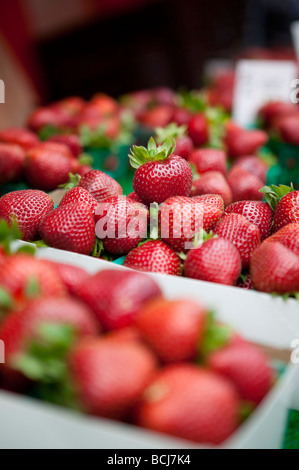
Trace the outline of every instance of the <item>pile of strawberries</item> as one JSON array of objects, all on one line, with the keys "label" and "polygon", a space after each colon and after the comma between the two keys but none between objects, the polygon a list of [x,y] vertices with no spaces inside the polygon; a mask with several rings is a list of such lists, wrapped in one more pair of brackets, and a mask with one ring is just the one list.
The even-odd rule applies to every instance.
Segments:
[{"label": "pile of strawberries", "polygon": [[5,364],[0,365],[0,385],[2,389],[22,393],[97,416],[120,420],[181,438],[205,444],[219,444],[228,438],[245,418],[265,397],[274,383],[275,375],[265,354],[226,326],[217,322],[212,314],[201,305],[187,299],[167,300],[154,280],[144,274],[133,271],[108,269],[91,276],[81,268],[35,258],[27,253],[7,254],[9,231],[5,223],[0,222],[0,271],[0,339],[5,343]]}]

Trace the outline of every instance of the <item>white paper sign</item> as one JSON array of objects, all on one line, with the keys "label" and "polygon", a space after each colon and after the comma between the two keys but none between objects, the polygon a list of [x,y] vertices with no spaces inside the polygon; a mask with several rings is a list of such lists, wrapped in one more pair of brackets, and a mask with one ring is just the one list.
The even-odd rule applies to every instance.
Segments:
[{"label": "white paper sign", "polygon": [[272,100],[277,100],[287,102],[291,102],[291,98],[293,90],[292,85],[293,80],[297,78],[297,67],[294,61],[280,61],[246,60],[242,60],[238,62],[236,69],[236,82],[234,94],[233,119],[241,126],[250,127],[255,123],[257,114],[260,108],[266,103]]},{"label": "white paper sign", "polygon": [[291,31],[293,39],[295,50],[298,58],[299,60],[299,21],[298,21],[291,23]]}]

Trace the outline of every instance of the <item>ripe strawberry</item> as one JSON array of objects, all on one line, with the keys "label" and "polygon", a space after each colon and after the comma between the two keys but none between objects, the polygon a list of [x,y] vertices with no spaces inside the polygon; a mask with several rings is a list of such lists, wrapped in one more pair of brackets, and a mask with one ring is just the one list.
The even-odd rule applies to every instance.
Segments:
[{"label": "ripe strawberry", "polygon": [[74,203],[83,203],[87,205],[90,209],[93,214],[95,215],[96,209],[98,205],[97,201],[88,191],[83,188],[79,187],[76,187],[69,190],[60,202],[59,207],[61,207],[67,204]]},{"label": "ripe strawberry", "polygon": [[195,165],[197,172],[200,174],[207,172],[214,171],[221,172],[225,177],[227,170],[227,164],[226,155],[224,151],[217,149],[208,148],[204,149],[197,149],[192,152],[189,159],[189,162]]},{"label": "ripe strawberry", "polygon": [[134,192],[130,193],[127,197],[127,199],[133,202],[138,202],[136,203],[144,204],[141,199],[137,194],[136,192]]},{"label": "ripe strawberry", "polygon": [[91,166],[87,165],[81,165],[81,163],[77,169],[76,173],[80,175],[82,177],[86,175],[88,173],[94,169]]},{"label": "ripe strawberry", "polygon": [[273,219],[273,212],[271,208],[267,203],[260,201],[240,201],[232,204],[226,208],[226,214],[230,213],[234,213],[243,215],[249,222],[254,224],[259,228],[262,241],[269,236],[271,231]]},{"label": "ripe strawberry", "polygon": [[228,154],[231,158],[235,159],[242,156],[254,155],[258,149],[267,143],[268,139],[268,135],[264,131],[258,130],[250,130],[242,129],[232,122],[229,122],[226,127],[226,135],[224,141],[226,145]]},{"label": "ripe strawberry", "polygon": [[78,286],[77,295],[91,308],[103,327],[107,330],[119,329],[131,325],[143,304],[149,300],[162,295],[161,290],[154,280],[144,274],[133,271],[117,270],[110,269],[101,271],[95,275],[83,282]]},{"label": "ripe strawberry", "polygon": [[192,140],[194,145],[196,147],[204,145],[208,142],[209,138],[209,133],[208,122],[204,114],[197,114],[192,117],[188,123],[188,133]]},{"label": "ripe strawberry", "polygon": [[85,100],[80,97],[75,96],[71,96],[66,98],[65,98],[56,103],[55,104],[55,108],[60,110],[64,112],[66,115],[71,116],[77,116],[83,109],[86,104]]},{"label": "ripe strawberry", "polygon": [[0,142],[8,144],[12,144],[20,146],[24,151],[26,151],[35,146],[39,145],[39,140],[37,136],[32,132],[26,129],[18,128],[8,128],[0,131]]},{"label": "ripe strawberry", "polygon": [[157,146],[153,138],[151,138],[148,144],[148,148],[133,146],[130,156],[131,164],[136,170],[133,182],[133,187],[135,191],[145,204],[148,205],[155,202],[160,203],[173,196],[188,196],[191,190],[193,175],[190,165],[182,158],[173,154],[174,147],[172,143],[168,138],[163,145]]},{"label": "ripe strawberry", "polygon": [[278,132],[283,142],[296,146],[299,145],[298,127],[299,125],[299,113],[297,110],[297,113],[293,115],[287,115],[280,117],[275,120],[275,125],[274,123],[273,127],[277,133]]},{"label": "ripe strawberry", "polygon": [[17,145],[10,144],[4,143],[0,143],[0,184],[5,184],[14,181],[20,180],[23,172],[23,165],[25,158],[25,154],[22,148]]},{"label": "ripe strawberry", "polygon": [[258,114],[259,118],[264,126],[267,127],[271,126],[273,120],[284,115],[288,115],[298,113],[298,109],[294,104],[277,101],[272,101],[267,103],[260,109]]},{"label": "ripe strawberry", "polygon": [[173,122],[164,128],[161,127],[156,129],[157,141],[160,145],[168,139],[174,139],[176,143],[176,155],[188,160],[189,157],[193,149],[193,143],[190,137],[186,133],[187,126],[181,126],[179,127]]},{"label": "ripe strawberry", "polygon": [[10,224],[15,218],[18,226],[24,240],[35,240],[38,234],[39,226],[40,222],[44,216],[54,209],[54,203],[50,196],[41,191],[35,190],[22,190],[9,193],[3,196],[0,200],[0,217],[7,221]]},{"label": "ripe strawberry", "polygon": [[224,202],[225,206],[231,204],[233,196],[232,197],[232,192],[227,182],[222,173],[215,171],[209,171],[202,174],[198,179],[194,181],[191,193],[191,197],[207,194],[217,194],[221,196]]},{"label": "ripe strawberry", "polygon": [[83,148],[80,141],[79,137],[75,134],[70,134],[72,135],[59,135],[51,137],[47,142],[53,142],[66,145],[69,149],[74,157],[78,158],[81,153],[83,153]]},{"label": "ripe strawberry", "polygon": [[89,207],[83,203],[71,203],[62,206],[52,211],[45,216],[40,225],[40,233],[43,239],[48,245],[62,250],[66,250],[82,254],[90,255],[95,245],[96,240],[95,231],[95,224],[93,215]]},{"label": "ripe strawberry", "polygon": [[260,232],[257,226],[251,223],[242,215],[232,213],[223,217],[221,221],[217,225],[214,230],[215,234],[228,240],[238,249],[241,259],[243,269],[246,269],[249,265],[252,254],[260,245]]},{"label": "ripe strawberry", "polygon": [[265,243],[278,242],[282,243],[283,245],[292,250],[295,254],[299,256],[299,222],[294,224],[290,224],[286,225],[282,228],[266,239]]},{"label": "ripe strawberry", "polygon": [[290,187],[283,185],[278,186],[272,185],[274,186],[262,188],[262,194],[263,192],[268,203],[275,212],[274,216],[273,231],[274,233],[286,225],[299,222],[299,191],[294,191],[293,185]]},{"label": "ripe strawberry", "polygon": [[265,183],[267,179],[268,166],[260,157],[256,156],[243,156],[245,157],[238,158],[238,159],[234,165],[234,167],[240,167],[250,173],[251,173]]},{"label": "ripe strawberry", "polygon": [[87,412],[91,414],[108,418],[119,419],[124,418],[140,397],[155,373],[156,369],[156,360],[152,353],[144,346],[135,342],[116,341],[110,338],[96,339],[83,340],[76,345],[69,356],[69,367],[72,381],[75,385],[80,403]]},{"label": "ripe strawberry", "polygon": [[103,93],[98,93],[92,97],[91,104],[95,106],[102,115],[112,115],[118,112],[118,104],[116,100],[108,95]]},{"label": "ripe strawberry", "polygon": [[191,199],[193,199],[200,202],[215,205],[223,214],[224,210],[224,202],[221,196],[216,194],[207,194],[199,196],[195,196]]},{"label": "ripe strawberry", "polygon": [[258,404],[261,402],[270,390],[274,380],[274,374],[267,357],[261,350],[254,346],[246,343],[228,346],[211,354],[208,360],[208,365],[212,371],[225,377],[233,382],[239,394],[241,399]]},{"label": "ripe strawberry", "polygon": [[185,108],[181,107],[176,107],[173,112],[171,120],[171,122],[173,122],[180,126],[188,124],[192,117],[192,113]]},{"label": "ripe strawberry", "polygon": [[178,276],[182,276],[182,268],[180,259],[176,253],[167,245],[161,241],[157,240],[153,241],[149,241],[134,249],[127,255],[124,264],[126,267],[140,271],[151,272],[155,272]]},{"label": "ripe strawberry", "polygon": [[85,270],[76,266],[60,263],[53,262],[49,262],[60,278],[63,283],[67,289],[69,293],[74,294],[78,286],[90,276]]},{"label": "ripe strawberry", "polygon": [[216,238],[205,241],[201,247],[190,250],[187,256],[184,267],[186,276],[188,277],[205,281],[228,285],[234,285],[241,272],[242,266],[240,256],[238,251],[232,243],[223,238]]},{"label": "ripe strawberry", "polygon": [[254,288],[257,290],[270,293],[285,294],[295,294],[299,292],[299,256],[291,250],[278,241],[274,241],[269,243],[265,240],[260,247],[256,250],[252,256],[250,266],[250,272]]},{"label": "ripe strawberry", "polygon": [[54,126],[59,129],[63,129],[68,128],[73,124],[73,121],[69,115],[68,115],[61,109],[58,107],[41,107],[35,110],[30,116],[28,120],[28,127],[34,132],[38,132],[43,128],[47,126]]},{"label": "ripe strawberry", "polygon": [[103,240],[104,248],[111,253],[118,255],[124,255],[137,246],[143,239],[147,237],[147,232],[148,210],[141,204],[132,202],[124,196],[110,197],[98,205],[95,216],[96,226],[96,234],[99,239]]},{"label": "ripe strawberry", "polygon": [[149,128],[161,127],[165,127],[170,123],[173,112],[173,107],[165,104],[161,104],[154,107],[148,110],[141,112],[138,117],[139,122],[143,125]]},{"label": "ripe strawberry", "polygon": [[206,313],[203,307],[192,301],[186,300],[176,300],[170,301],[163,299],[157,299],[147,303],[140,311],[136,319],[136,325],[142,337],[148,345],[152,348],[159,358],[163,363],[194,360],[196,358],[204,332],[205,326]]},{"label": "ripe strawberry", "polygon": [[235,202],[245,200],[254,200],[258,201],[263,199],[263,195],[260,191],[264,184],[264,182],[257,177],[251,173],[238,166],[234,166],[230,171],[227,178],[227,181],[231,189],[233,196],[233,201]]},{"label": "ripe strawberry", "polygon": [[239,400],[233,385],[225,379],[213,373],[192,365],[171,365],[161,371],[144,393],[142,402],[137,417],[137,423],[152,430],[173,435],[180,438],[202,443],[219,444],[229,437],[238,425]]},{"label": "ripe strawberry", "polygon": [[195,236],[199,235],[202,230],[209,232],[216,224],[220,219],[223,213],[223,205],[220,209],[218,199],[216,204],[209,202],[214,199],[209,196],[205,200],[196,198],[176,197],[171,198],[164,202],[160,211],[160,216],[161,238],[177,252],[185,251],[194,247],[193,243]]},{"label": "ripe strawberry", "polygon": [[120,185],[112,178],[108,175],[101,171],[97,170],[93,170],[82,177],[80,181],[79,186],[87,190],[98,202],[103,202],[106,198],[122,195],[122,189]]},{"label": "ripe strawberry", "polygon": [[74,158],[68,148],[61,144],[46,142],[30,150],[27,155],[24,165],[25,176],[30,186],[47,191],[51,191],[55,189],[60,185],[66,183],[72,170],[72,162]]}]

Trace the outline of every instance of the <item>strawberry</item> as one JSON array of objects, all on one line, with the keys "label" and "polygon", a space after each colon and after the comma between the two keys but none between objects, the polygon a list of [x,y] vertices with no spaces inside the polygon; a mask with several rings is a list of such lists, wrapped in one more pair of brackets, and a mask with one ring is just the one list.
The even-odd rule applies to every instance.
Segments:
[{"label": "strawberry", "polygon": [[130,193],[127,197],[127,199],[133,202],[137,202],[138,203],[143,204],[142,200],[141,199],[137,194],[136,192],[134,192]]},{"label": "strawberry", "polygon": [[91,101],[91,104],[95,106],[102,115],[112,115],[118,112],[118,104],[116,100],[108,95],[103,93],[96,93],[98,94],[94,95]]},{"label": "strawberry", "polygon": [[214,230],[215,234],[228,240],[238,249],[241,259],[243,269],[246,269],[249,265],[252,254],[260,245],[260,232],[257,226],[251,223],[242,215],[231,213],[232,214],[225,215],[217,225]]},{"label": "strawberry", "polygon": [[267,127],[271,126],[272,123],[275,118],[285,115],[293,114],[298,113],[297,105],[296,107],[294,104],[284,102],[276,101],[270,101],[263,106],[259,111],[258,116],[264,126]]},{"label": "strawberry", "polygon": [[75,385],[80,403],[87,412],[91,414],[108,418],[124,418],[139,399],[156,371],[156,360],[150,351],[144,346],[135,342],[118,341],[108,338],[103,339],[95,339],[83,340],[77,344],[71,352],[68,362],[72,381]]},{"label": "strawberry", "polygon": [[28,127],[34,132],[38,132],[43,128],[47,126],[53,126],[59,129],[63,129],[71,127],[73,123],[71,117],[64,112],[61,108],[52,106],[47,107],[41,107],[35,110],[30,116],[28,120]]},{"label": "strawberry", "polygon": [[74,187],[68,191],[61,201],[59,205],[59,207],[61,207],[67,204],[74,203],[83,203],[87,205],[90,209],[93,214],[95,215],[96,209],[98,205],[97,201],[88,191],[83,188],[79,187]]},{"label": "strawberry", "polygon": [[107,198],[103,203],[98,205],[95,216],[97,237],[103,241],[104,248],[111,253],[118,255],[124,255],[137,246],[143,239],[147,237],[147,230],[148,210],[141,204],[132,202],[124,196]]},{"label": "strawberry", "polygon": [[161,144],[166,141],[167,138],[175,140],[176,144],[176,154],[181,157],[187,160],[189,157],[193,149],[193,143],[190,137],[186,134],[187,126],[181,126],[179,127],[173,122],[164,128],[161,127],[156,129],[157,141],[160,145]]},{"label": "strawberry", "polygon": [[235,285],[236,287],[241,288],[248,290],[253,290],[253,286],[252,279],[250,274],[248,274],[245,276],[241,275],[237,281]]},{"label": "strawberry", "polygon": [[4,143],[0,143],[0,184],[6,184],[12,181],[20,180],[23,172],[23,165],[25,158],[25,154],[22,148],[17,145]]},{"label": "strawberry", "polygon": [[221,196],[224,202],[225,206],[231,204],[233,196],[232,197],[232,192],[223,174],[217,171],[209,171],[202,174],[198,179],[194,181],[191,193],[191,197],[207,194],[217,194]]},{"label": "strawberry", "polygon": [[267,179],[268,166],[262,159],[257,156],[243,156],[237,160],[233,167],[240,167],[250,173],[251,173],[265,183]]},{"label": "strawberry", "polygon": [[209,133],[208,122],[204,114],[197,114],[192,117],[188,123],[188,133],[192,140],[194,145],[196,147],[204,145],[208,142],[209,138]]},{"label": "strawberry", "polygon": [[290,224],[286,225],[282,228],[269,237],[264,243],[279,242],[288,248],[292,250],[295,254],[299,256],[299,222],[294,224]]},{"label": "strawberry", "polygon": [[297,113],[293,115],[284,115],[276,119],[273,126],[274,130],[278,133],[282,140],[284,142],[288,144],[297,146],[299,143],[298,129],[299,123],[299,113],[297,110]]},{"label": "strawberry", "polygon": [[254,200],[258,201],[263,199],[263,194],[261,194],[260,190],[263,186],[264,182],[257,177],[251,173],[238,166],[234,166],[230,171],[227,178],[227,181],[231,189],[233,196],[233,201],[235,202],[245,200]]},{"label": "strawberry", "polygon": [[225,177],[227,170],[227,164],[226,155],[224,151],[217,149],[209,148],[196,149],[192,152],[189,159],[189,162],[195,165],[196,170],[200,174],[207,172],[214,171],[221,172]]},{"label": "strawberry", "polygon": [[69,149],[74,157],[78,159],[79,155],[83,153],[83,148],[80,141],[79,137],[75,134],[70,134],[72,135],[57,135],[50,138],[47,142],[53,142],[66,145]]},{"label": "strawberry", "polygon": [[266,144],[268,140],[268,135],[264,131],[258,130],[249,130],[243,129],[237,126],[237,125],[230,121],[226,127],[226,133],[224,141],[226,145],[228,154],[232,159],[236,159],[239,157],[249,155],[254,155],[258,149]]},{"label": "strawberry", "polygon": [[148,110],[146,110],[139,114],[138,119],[141,124],[149,128],[161,127],[165,127],[170,123],[173,112],[173,107],[166,104],[161,104],[154,107]]},{"label": "strawberry", "polygon": [[196,196],[192,197],[193,200],[198,201],[202,203],[205,203],[215,205],[223,214],[224,208],[224,202],[221,196],[216,194],[204,194],[206,195]]},{"label": "strawberry", "polygon": [[193,175],[190,165],[182,158],[173,154],[174,148],[172,143],[168,138],[163,145],[157,146],[153,138],[151,138],[148,144],[148,148],[133,146],[130,156],[131,165],[136,169],[133,182],[133,187],[135,191],[141,199],[147,205],[156,202],[160,204],[170,197],[175,196],[188,196],[191,190]]},{"label": "strawberry", "polygon": [[227,380],[215,374],[192,365],[183,364],[169,366],[160,372],[143,394],[143,399],[137,415],[137,423],[146,428],[196,442],[211,444],[219,444],[229,437],[238,425],[239,399],[232,384]]},{"label": "strawberry", "polygon": [[110,269],[101,271],[95,275],[84,281],[78,286],[77,293],[78,297],[84,301],[92,310],[105,330],[111,330],[123,328],[131,325],[143,304],[149,300],[162,295],[161,290],[154,280],[141,273],[133,271],[117,270]]},{"label": "strawberry", "polygon": [[182,270],[180,258],[178,256],[170,247],[163,242],[158,240],[149,241],[134,249],[127,255],[124,264],[126,267],[140,271],[151,272],[155,272],[178,276],[182,276]]},{"label": "strawberry", "polygon": [[18,225],[19,230],[21,231],[22,239],[27,240],[35,240],[38,234],[39,226],[41,219],[47,214],[54,209],[54,203],[50,196],[41,191],[35,190],[21,190],[5,194],[0,200],[0,217],[7,221],[9,224],[15,219]]},{"label": "strawberry", "polygon": [[259,228],[262,241],[269,236],[271,231],[273,219],[273,212],[271,208],[267,203],[260,201],[240,201],[232,204],[226,208],[226,214],[230,213],[234,213],[243,215],[249,222],[254,224]]},{"label": "strawberry", "polygon": [[187,256],[184,267],[186,276],[195,279],[227,285],[233,285],[239,276],[242,268],[240,256],[238,251],[232,243],[223,238],[215,238],[205,241],[201,247],[190,250]]},{"label": "strawberry", "polygon": [[93,215],[89,207],[83,203],[69,203],[58,208],[52,211],[45,216],[40,225],[40,233],[43,239],[48,245],[62,250],[66,250],[82,254],[90,255],[94,248],[96,240],[95,231],[95,224]]},{"label": "strawberry", "polygon": [[68,291],[71,294],[75,293],[78,286],[89,277],[89,274],[83,269],[76,266],[60,263],[49,262],[58,275]]},{"label": "strawberry", "polygon": [[76,173],[80,175],[82,177],[84,176],[91,171],[93,171],[93,168],[91,166],[87,165],[82,165],[80,164],[77,169]]},{"label": "strawberry", "polygon": [[18,128],[8,128],[0,131],[0,142],[8,144],[12,144],[20,146],[24,151],[28,150],[39,144],[39,140],[37,136],[32,132],[26,129]]},{"label": "strawberry", "polygon": [[75,96],[72,96],[65,98],[56,103],[55,104],[55,108],[60,110],[69,116],[75,116],[79,114],[83,109],[86,103],[85,100],[80,97]]},{"label": "strawberry", "polygon": [[273,185],[270,187],[266,187],[262,188],[262,194],[263,192],[268,203],[275,212],[274,216],[273,231],[274,233],[286,225],[299,222],[299,191],[294,191],[292,183],[290,187],[283,185],[277,186]]},{"label": "strawberry", "polygon": [[164,202],[161,208],[160,215],[161,238],[177,252],[185,251],[194,247],[194,237],[200,234],[202,230],[209,232],[216,224],[220,219],[223,213],[223,200],[221,208],[219,205],[219,200],[216,198],[216,204],[212,203],[214,197],[209,195],[206,199],[202,199],[181,197],[173,197]]},{"label": "strawberry", "polygon": [[108,175],[101,171],[97,170],[93,170],[82,177],[80,181],[79,186],[87,190],[98,202],[102,202],[106,199],[110,197],[114,197],[122,195],[122,189],[120,185],[112,178]]},{"label": "strawberry", "polygon": [[136,325],[143,339],[154,351],[163,363],[188,361],[195,359],[204,333],[206,313],[203,307],[192,301],[186,300],[176,300],[170,301],[163,299],[157,299],[147,303],[148,304],[141,308],[136,319]]},{"label": "strawberry", "polygon": [[229,346],[212,353],[208,359],[208,365],[214,372],[223,376],[233,382],[242,400],[252,402],[257,405],[261,402],[270,390],[274,380],[274,375],[269,363],[267,356],[259,349],[255,346],[246,343]]},{"label": "strawberry", "polygon": [[66,183],[72,170],[72,164],[73,156],[67,147],[61,144],[46,142],[30,150],[27,155],[24,165],[25,176],[30,186],[47,191],[51,191],[55,189],[60,185]]},{"label": "strawberry", "polygon": [[177,124],[178,126],[187,125],[189,125],[188,124],[192,117],[192,115],[190,111],[183,107],[175,107],[175,108],[172,115],[171,122],[173,122]]}]

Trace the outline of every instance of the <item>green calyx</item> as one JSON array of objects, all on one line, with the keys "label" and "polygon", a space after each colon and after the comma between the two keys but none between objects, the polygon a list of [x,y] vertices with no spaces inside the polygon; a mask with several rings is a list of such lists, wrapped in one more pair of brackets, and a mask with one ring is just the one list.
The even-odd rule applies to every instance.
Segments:
[{"label": "green calyx", "polygon": [[18,227],[18,225],[15,219],[11,220],[10,226],[4,219],[0,220],[0,245],[3,249],[6,255],[11,253],[11,243],[16,240],[22,238],[22,235]]},{"label": "green calyx", "polygon": [[13,309],[14,305],[14,301],[12,297],[8,291],[2,287],[0,285],[0,320],[1,320],[5,317],[6,313]]},{"label": "green calyx", "polygon": [[181,138],[186,136],[187,126],[183,125],[179,126],[175,123],[170,123],[169,125],[164,128],[163,127],[159,127],[155,129],[156,137],[158,144],[161,144],[167,140],[165,139],[176,139]]},{"label": "green calyx", "polygon": [[83,165],[85,165],[92,166],[94,162],[93,158],[90,154],[86,153],[82,153],[79,157],[78,159],[80,164]]},{"label": "green calyx", "polygon": [[273,211],[275,211],[278,203],[283,197],[290,193],[294,191],[294,187],[292,182],[290,186],[282,185],[277,186],[275,185],[269,186],[265,186],[259,191],[265,194],[265,198],[267,203],[269,204]]},{"label": "green calyx", "polygon": [[100,258],[104,250],[104,248],[103,241],[101,239],[97,238],[96,241],[94,248],[94,249],[91,256],[96,258]]},{"label": "green calyx", "polygon": [[214,312],[210,312],[207,318],[205,332],[204,337],[199,346],[199,356],[200,362],[205,362],[206,358],[212,353],[230,344],[233,336],[233,331],[230,327],[226,325],[222,325],[216,322]]},{"label": "green calyx", "polygon": [[176,146],[175,141],[171,139],[167,138],[163,144],[159,145],[156,144],[155,140],[151,137],[146,148],[142,146],[133,146],[129,155],[130,163],[133,168],[137,169],[144,164],[149,162],[158,161],[163,161],[167,159],[170,155],[174,153]]},{"label": "green calyx", "polygon": [[219,237],[212,232],[213,231],[207,232],[205,230],[201,230],[201,231],[196,233],[193,240],[194,248],[197,248],[201,246],[207,241],[214,238],[218,238]]},{"label": "green calyx", "polygon": [[58,187],[64,189],[68,190],[72,189],[78,186],[80,182],[81,178],[81,176],[77,174],[75,174],[69,173],[69,179],[68,183],[63,184]]},{"label": "green calyx", "polygon": [[280,293],[272,292],[271,295],[274,298],[280,297],[281,298],[285,301],[289,301],[288,300],[293,298],[299,301],[299,292],[293,292],[281,294]]},{"label": "green calyx", "polygon": [[178,96],[178,104],[184,108],[194,113],[203,112],[206,110],[207,105],[207,101],[205,95],[201,92],[196,90],[188,91],[187,91],[183,89],[179,91]]}]

